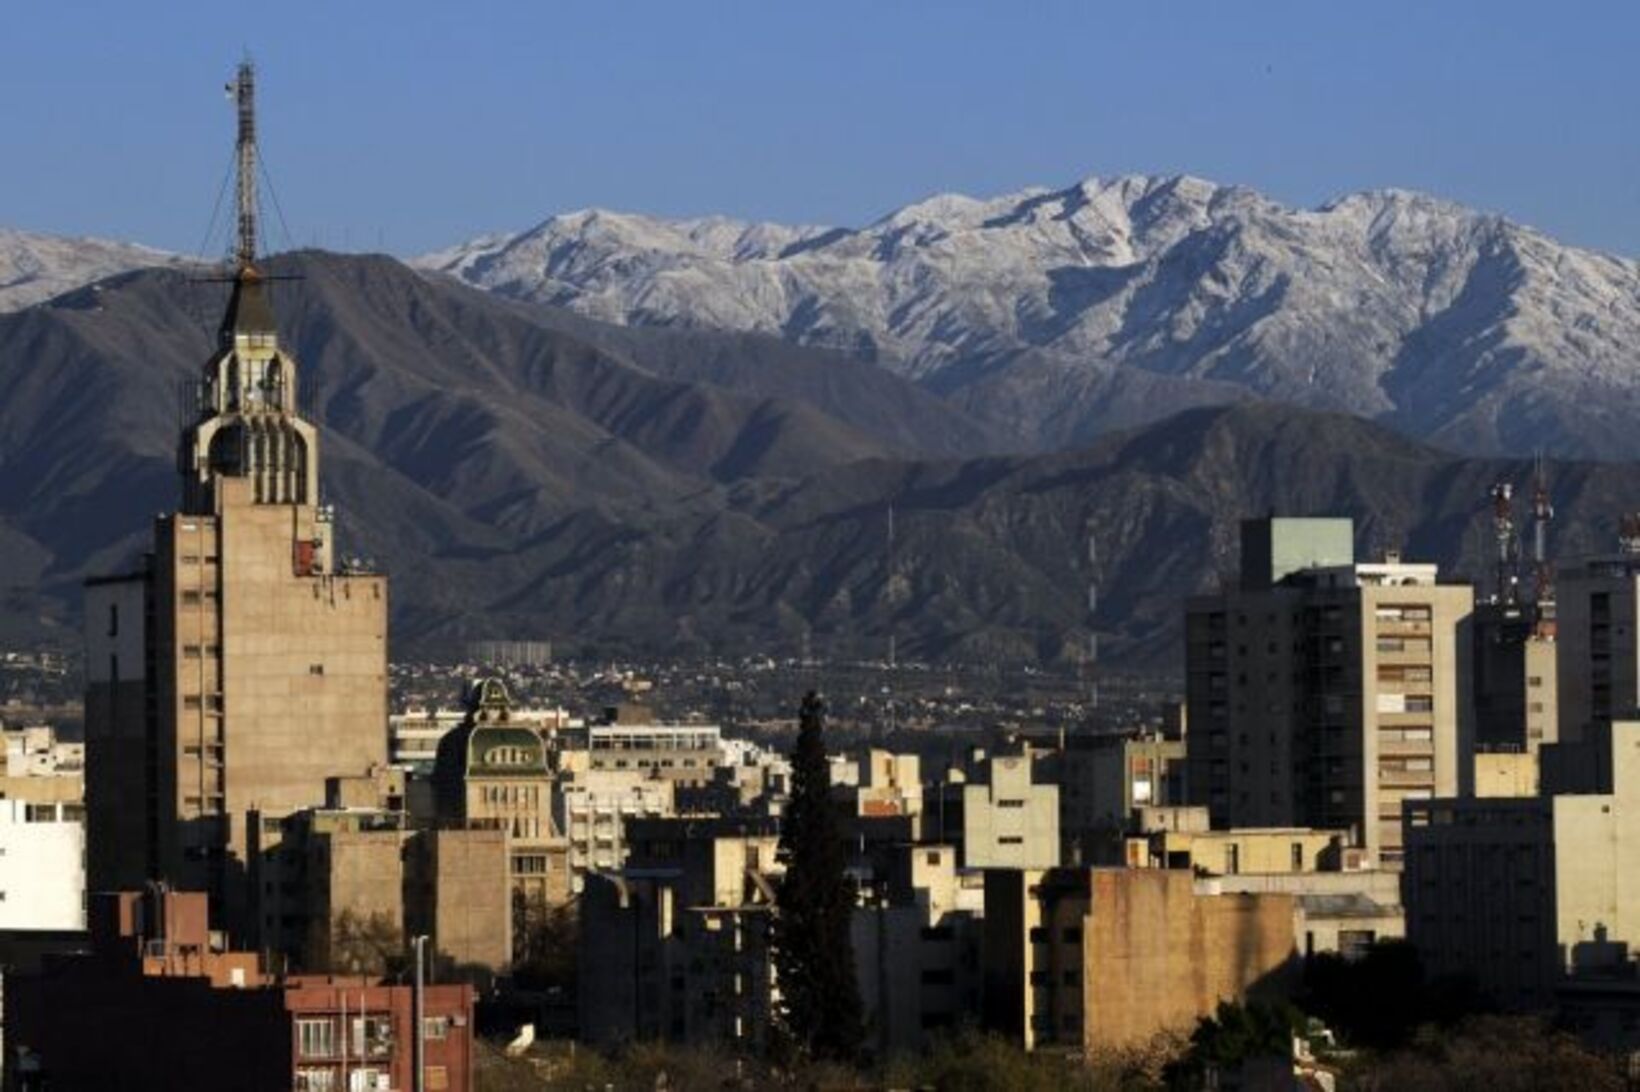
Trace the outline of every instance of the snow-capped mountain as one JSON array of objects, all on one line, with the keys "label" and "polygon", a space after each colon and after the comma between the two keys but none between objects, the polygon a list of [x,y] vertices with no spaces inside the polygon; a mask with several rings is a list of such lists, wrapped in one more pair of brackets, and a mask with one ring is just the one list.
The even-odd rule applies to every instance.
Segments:
[{"label": "snow-capped mountain", "polygon": [[1530,228],[1426,196],[1395,190],[1355,194],[1313,210],[1288,207],[1248,190],[1191,178],[1135,176],[979,199],[946,194],[907,206],[862,229],[790,227],[717,218],[674,221],[596,210],[560,215],[520,234],[491,236],[416,260],[416,264],[517,299],[561,305],[603,320],[759,331],[872,359],[1015,431],[1024,446],[1058,446],[1204,402],[1268,397],[1381,419],[1411,433],[1467,450],[1640,455],[1640,263],[1565,246]]},{"label": "snow-capped mountain", "polygon": [[69,238],[0,228],[0,312],[18,310],[91,282],[134,269],[174,264],[184,261],[172,254],[142,246],[93,238]]}]

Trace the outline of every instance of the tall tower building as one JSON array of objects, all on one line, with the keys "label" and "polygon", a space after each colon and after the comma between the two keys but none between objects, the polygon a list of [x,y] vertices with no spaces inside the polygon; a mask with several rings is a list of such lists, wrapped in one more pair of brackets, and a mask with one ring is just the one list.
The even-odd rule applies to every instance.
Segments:
[{"label": "tall tower building", "polygon": [[326,776],[359,773],[386,760],[387,579],[380,574],[337,570],[331,510],[319,503],[319,433],[300,413],[297,362],[280,344],[264,274],[256,264],[254,71],[245,63],[232,87],[239,107],[238,236],[230,294],[215,350],[197,384],[196,417],[179,438],[180,508],[155,520],[153,549],[135,573],[89,581],[86,589],[88,882],[93,890],[134,887],[151,878],[212,894],[215,914],[247,940],[255,927],[243,919],[250,854],[267,844],[262,832],[246,829],[248,812],[272,816],[323,803]]},{"label": "tall tower building", "polygon": [[1354,562],[1349,521],[1270,519],[1244,523],[1242,576],[1239,586],[1190,600],[1186,619],[1187,699],[1191,727],[1187,781],[1193,802],[1207,806],[1215,828],[1301,826],[1350,830],[1385,867],[1398,867],[1402,856],[1402,801],[1469,792],[1473,728],[1468,704],[1473,588],[1439,584],[1435,565],[1403,563],[1397,556],[1376,564]]}]

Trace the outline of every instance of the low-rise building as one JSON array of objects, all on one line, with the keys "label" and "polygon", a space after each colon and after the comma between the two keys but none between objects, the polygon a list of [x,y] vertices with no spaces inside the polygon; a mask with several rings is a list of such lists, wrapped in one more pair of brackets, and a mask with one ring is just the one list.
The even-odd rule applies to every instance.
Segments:
[{"label": "low-rise building", "polygon": [[1634,954],[1640,947],[1640,721],[1587,724],[1582,741],[1542,747],[1542,795],[1530,798],[1442,798],[1408,803],[1405,816],[1409,854],[1405,888],[1408,935],[1432,973],[1470,976],[1501,1004],[1528,1009],[1549,1009],[1567,981],[1634,978],[1640,969]]},{"label": "low-rise building", "polygon": [[77,931],[85,928],[85,828],[83,807],[79,803],[33,802],[26,798],[0,798],[0,932],[23,931]]},{"label": "low-rise building", "polygon": [[962,769],[951,769],[945,780],[928,786],[923,807],[923,832],[926,840],[957,846],[961,868],[1054,868],[1061,862],[1059,787],[1037,775],[1040,753],[1028,745],[1015,745],[999,753],[974,752]]},{"label": "low-rise building", "polygon": [[585,969],[578,984],[581,1038],[600,1044],[655,1040],[719,1044],[750,1052],[763,1049],[778,996],[770,945],[773,904],[781,866],[777,859],[778,835],[771,822],[746,819],[679,818],[632,823],[632,859],[623,871],[590,874],[581,901],[580,958]]},{"label": "low-rise building", "polygon": [[513,721],[510,698],[501,679],[482,679],[472,689],[467,720],[442,738],[433,774],[437,814],[441,822],[454,822],[468,828],[489,826],[505,833],[511,889],[520,912],[538,916],[567,903],[572,895],[569,842],[560,832],[554,818],[554,775],[548,742],[536,727]]},{"label": "low-rise building", "polygon": [[1123,735],[1075,735],[1066,737],[1050,756],[1048,775],[1059,787],[1061,839],[1072,859],[1087,863],[1117,864],[1122,838],[1139,808],[1185,805],[1186,801],[1186,740],[1160,731]]},{"label": "low-rise building", "polygon": [[1186,1032],[1221,1001],[1239,1001],[1250,995],[1283,994],[1290,988],[1294,960],[1294,898],[1284,894],[1211,894],[1197,891],[1187,870],[1099,869],[991,870],[985,874],[984,973],[986,1026],[1029,1049],[1051,1046],[1085,1051],[1135,1045],[1165,1031]]},{"label": "low-rise building", "polygon": [[625,864],[627,853],[626,824],[629,820],[666,818],[674,815],[677,782],[637,770],[584,769],[559,777],[554,786],[554,817],[567,840],[571,891],[582,892],[589,873],[617,871]]},{"label": "low-rise building", "polygon": [[564,754],[565,768],[598,771],[634,771],[687,784],[707,784],[712,778],[714,769],[725,762],[725,748],[718,725],[657,723],[647,708],[625,705],[608,711],[604,722],[587,726],[584,756]]},{"label": "low-rise building", "polygon": [[857,980],[871,1048],[881,1056],[924,1049],[934,1035],[952,1030],[980,1013],[983,982],[980,952],[984,906],[983,873],[958,870],[953,846],[903,844],[886,857],[883,873],[870,884],[850,923]]},{"label": "low-rise building", "polygon": [[254,813],[251,889],[259,950],[280,957],[285,968],[311,972],[385,971],[404,951],[405,937],[428,935],[433,963],[481,983],[508,968],[512,958],[514,908],[509,885],[510,842],[507,833],[494,823],[415,824],[404,810],[385,806],[402,800],[403,775],[389,769],[386,777],[334,778],[328,783],[326,805],[275,817]]},{"label": "low-rise building", "polygon": [[1282,894],[1294,897],[1293,933],[1304,956],[1333,952],[1354,959],[1378,942],[1404,936],[1404,915],[1400,900],[1400,875],[1393,871],[1368,868],[1369,856],[1363,848],[1351,845],[1345,832],[1299,828],[1210,830],[1206,808],[1140,808],[1135,828],[1140,832],[1127,838],[1126,862],[1129,867],[1188,869],[1196,876],[1196,890],[1202,894]]},{"label": "low-rise building", "polygon": [[[227,951],[207,926],[206,895],[154,888],[144,892],[99,893],[93,904],[91,953],[52,959],[37,973],[8,978],[5,1012],[7,1086],[23,1091],[73,1092],[121,1088],[240,1089],[249,1092],[373,1092],[414,1087],[414,988],[365,977],[269,975],[256,953]],[[425,1088],[456,1092],[473,1089],[472,1021],[474,998],[472,986],[436,984],[426,987],[421,1005]]]}]

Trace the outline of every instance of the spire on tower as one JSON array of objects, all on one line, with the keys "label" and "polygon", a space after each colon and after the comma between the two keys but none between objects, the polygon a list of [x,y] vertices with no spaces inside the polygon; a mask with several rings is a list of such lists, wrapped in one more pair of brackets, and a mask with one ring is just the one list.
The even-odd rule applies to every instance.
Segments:
[{"label": "spire on tower", "polygon": [[237,222],[236,263],[241,271],[251,266],[256,256],[257,229],[255,90],[255,73],[253,64],[247,59],[240,63],[234,83],[229,86],[236,102],[238,118],[237,137],[237,183],[236,188]]}]

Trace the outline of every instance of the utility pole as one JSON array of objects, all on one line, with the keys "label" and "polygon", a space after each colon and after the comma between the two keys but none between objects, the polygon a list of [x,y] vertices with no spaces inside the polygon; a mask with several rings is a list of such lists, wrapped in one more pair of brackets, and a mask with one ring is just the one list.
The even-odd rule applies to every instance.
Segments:
[{"label": "utility pole", "polygon": [[429,938],[425,933],[414,937],[412,942],[414,953],[413,1017],[413,1092],[425,1092],[425,1042],[424,1035],[425,945]]}]

